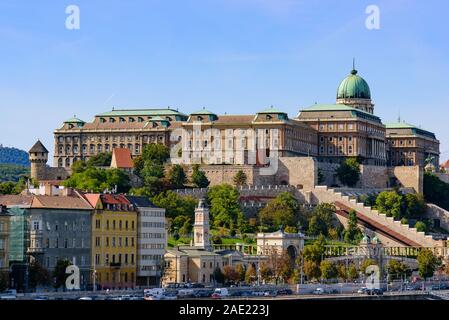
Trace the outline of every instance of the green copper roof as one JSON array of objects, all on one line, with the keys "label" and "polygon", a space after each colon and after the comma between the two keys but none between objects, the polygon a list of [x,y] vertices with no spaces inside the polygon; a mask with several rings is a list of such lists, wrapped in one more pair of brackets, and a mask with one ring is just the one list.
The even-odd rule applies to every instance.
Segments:
[{"label": "green copper roof", "polygon": [[214,115],[216,114],[212,112],[207,110],[204,107],[203,109],[195,112],[191,113],[191,115]]},{"label": "green copper roof", "polygon": [[362,99],[371,99],[370,89],[366,81],[361,77],[357,75],[357,70],[353,69],[350,75],[345,78],[340,84],[338,88],[337,95],[337,99],[359,98]]},{"label": "green copper roof", "polygon": [[280,113],[285,114],[285,112],[281,111],[276,108],[272,106],[271,107],[259,112],[256,113],[262,114],[266,114],[275,113],[275,114]]},{"label": "green copper roof", "polygon": [[420,128],[411,124],[410,124],[403,122],[396,122],[394,123],[387,123],[386,125],[386,129],[410,129],[414,135],[415,134],[420,135],[436,139],[436,137],[434,133]]},{"label": "green copper roof", "polygon": [[159,116],[155,116],[150,119],[148,120],[151,121],[168,121],[168,120]]},{"label": "green copper roof", "polygon": [[75,116],[74,117],[69,119],[63,122],[66,123],[84,123],[86,122],[80,119]]},{"label": "green copper roof", "polygon": [[102,113],[97,115],[98,117],[119,116],[152,116],[173,115],[173,116],[178,115],[185,116],[185,114],[169,108],[165,108],[167,109],[123,109],[121,110],[115,109],[109,112]]},{"label": "green copper roof", "polygon": [[380,118],[374,115],[359,109],[343,104],[316,104],[312,106],[305,109],[301,110],[301,112],[311,112],[334,111],[347,111],[351,112],[353,116],[359,117],[371,120],[377,122],[381,122]]}]

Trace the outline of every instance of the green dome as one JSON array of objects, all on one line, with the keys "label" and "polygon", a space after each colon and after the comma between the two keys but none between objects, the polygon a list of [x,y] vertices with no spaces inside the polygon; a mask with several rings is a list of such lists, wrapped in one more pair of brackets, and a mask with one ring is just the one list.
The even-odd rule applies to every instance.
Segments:
[{"label": "green dome", "polygon": [[366,99],[371,99],[370,89],[366,81],[361,77],[357,75],[357,70],[353,69],[350,75],[348,76],[340,83],[337,94],[337,99],[347,99],[351,98]]}]

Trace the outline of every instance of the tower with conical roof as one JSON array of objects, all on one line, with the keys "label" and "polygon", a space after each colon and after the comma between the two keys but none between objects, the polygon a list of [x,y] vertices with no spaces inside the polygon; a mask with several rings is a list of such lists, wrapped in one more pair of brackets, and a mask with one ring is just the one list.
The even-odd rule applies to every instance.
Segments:
[{"label": "tower with conical roof", "polygon": [[46,174],[46,166],[48,159],[48,151],[39,139],[29,151],[29,159],[31,164],[30,177],[35,180],[39,181],[40,180],[45,180]]},{"label": "tower with conical roof", "polygon": [[209,210],[204,200],[200,199],[197,207],[195,210],[194,236],[194,247],[201,249],[208,250],[212,250],[212,247],[210,243],[210,237],[209,214]]},{"label": "tower with conical roof", "polygon": [[370,89],[367,83],[363,78],[359,76],[354,64],[353,63],[353,68],[350,73],[346,78],[342,80],[338,88],[337,93],[337,98],[336,103],[350,106],[364,111],[373,114],[374,112],[374,105],[371,100],[371,96]]}]

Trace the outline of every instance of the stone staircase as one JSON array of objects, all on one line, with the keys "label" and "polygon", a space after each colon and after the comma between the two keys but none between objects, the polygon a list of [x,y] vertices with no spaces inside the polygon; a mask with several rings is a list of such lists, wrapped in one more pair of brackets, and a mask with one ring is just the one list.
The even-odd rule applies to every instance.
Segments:
[{"label": "stone staircase", "polygon": [[334,203],[339,203],[356,211],[357,213],[362,215],[380,226],[379,229],[384,229],[390,232],[392,231],[408,241],[422,247],[434,248],[441,247],[446,247],[446,241],[442,240],[434,240],[432,236],[427,235],[423,232],[420,232],[406,224],[403,224],[399,221],[395,221],[393,217],[388,217],[384,214],[352,199],[350,197],[325,186],[317,186],[311,191],[312,195],[312,203],[317,204],[321,202]]}]

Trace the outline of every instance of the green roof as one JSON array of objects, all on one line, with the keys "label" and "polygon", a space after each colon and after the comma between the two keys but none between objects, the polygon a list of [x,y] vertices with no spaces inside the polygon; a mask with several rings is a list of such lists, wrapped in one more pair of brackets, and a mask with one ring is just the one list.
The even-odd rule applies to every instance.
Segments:
[{"label": "green roof", "polygon": [[109,112],[102,113],[97,115],[98,117],[119,116],[152,116],[171,115],[175,116],[176,115],[186,116],[185,114],[169,108],[164,109],[116,109]]},{"label": "green roof", "polygon": [[155,116],[150,119],[148,120],[151,121],[168,121],[168,120],[159,116]]},{"label": "green roof", "polygon": [[203,109],[195,112],[191,113],[191,115],[214,115],[216,114],[212,112],[207,110],[204,107]]},{"label": "green roof", "polygon": [[84,123],[86,122],[80,119],[75,116],[74,117],[69,119],[63,122],[66,123]]},{"label": "green roof", "polygon": [[350,75],[343,79],[338,88],[337,95],[337,99],[346,99],[350,98],[367,99],[371,99],[370,89],[366,81],[361,77],[357,75],[357,70],[353,69]]},{"label": "green roof", "polygon": [[387,129],[410,129],[417,128],[416,126],[403,122],[397,122],[393,123],[386,123],[385,125]]},{"label": "green roof", "polygon": [[377,122],[381,122],[380,118],[374,115],[362,110],[353,107],[348,105],[342,104],[317,104],[312,106],[305,109],[301,110],[301,112],[310,112],[333,111],[347,111],[352,112],[354,116],[356,116],[369,119]]},{"label": "green roof", "polygon": [[436,139],[436,137],[434,133],[420,128],[411,124],[410,124],[403,122],[396,122],[394,123],[388,123],[385,125],[387,130],[388,129],[411,129],[412,133]]},{"label": "green roof", "polygon": [[286,112],[281,111],[278,109],[272,106],[271,107],[259,112],[256,113],[260,114],[264,114],[277,113],[275,114],[279,113],[286,114]]}]

